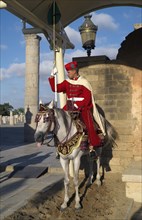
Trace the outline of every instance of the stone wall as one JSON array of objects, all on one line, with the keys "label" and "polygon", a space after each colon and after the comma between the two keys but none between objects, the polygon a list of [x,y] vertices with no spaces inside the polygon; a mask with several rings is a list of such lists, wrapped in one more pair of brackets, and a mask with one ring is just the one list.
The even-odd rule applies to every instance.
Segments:
[{"label": "stone wall", "polygon": [[104,111],[105,115],[108,120],[115,128],[120,138],[116,141],[118,146],[114,149],[113,154],[113,158],[111,161],[111,165],[112,171],[117,172],[115,171],[121,172],[130,164],[132,159],[141,160],[142,153],[141,150],[142,142],[141,144],[142,134],[142,108],[141,110],[142,104],[142,71],[128,66],[117,64],[111,63],[111,61],[107,61],[97,64],[91,64],[87,63],[86,67],[84,60],[82,66],[82,58],[73,58],[79,63],[80,67],[80,75],[84,76],[91,84],[93,89],[94,95],[96,102]]}]

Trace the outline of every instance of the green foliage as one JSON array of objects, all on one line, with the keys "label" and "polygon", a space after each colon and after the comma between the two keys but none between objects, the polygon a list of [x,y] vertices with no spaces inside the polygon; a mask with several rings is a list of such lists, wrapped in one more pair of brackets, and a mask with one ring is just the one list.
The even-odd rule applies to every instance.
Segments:
[{"label": "green foliage", "polygon": [[12,106],[8,103],[3,103],[5,104],[0,104],[0,115],[5,116],[9,116],[10,115],[10,111],[13,111],[13,115],[20,115],[21,113],[24,114],[24,108],[22,108],[14,109],[13,106]]},{"label": "green foliage", "polygon": [[13,114],[14,115],[20,115],[21,113],[24,114],[24,108],[17,108],[19,109],[14,109]]},{"label": "green foliage", "polygon": [[9,116],[10,115],[10,111],[13,110],[13,106],[12,106],[8,103],[3,103],[5,104],[0,104],[0,115],[5,116]]}]

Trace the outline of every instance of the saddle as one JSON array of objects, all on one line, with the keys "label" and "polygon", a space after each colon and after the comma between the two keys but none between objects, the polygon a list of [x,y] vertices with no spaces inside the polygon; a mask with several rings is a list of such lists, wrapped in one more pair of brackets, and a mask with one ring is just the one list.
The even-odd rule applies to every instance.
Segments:
[{"label": "saddle", "polygon": [[69,140],[64,143],[58,143],[57,145],[58,153],[62,154],[62,156],[66,156],[70,155],[73,151],[75,149],[79,147],[80,147],[81,150],[85,150],[88,149],[88,136],[85,131],[86,129],[86,128],[85,124],[81,121],[80,117],[80,113],[77,111],[68,111],[77,129],[77,131]]},{"label": "saddle", "polygon": [[[78,131],[83,132],[81,131],[85,132],[86,136],[87,135],[87,131],[86,126],[82,120],[81,120],[80,116],[80,112],[78,111],[68,111],[71,117],[74,121],[74,122],[76,125]],[[104,138],[104,136],[99,126],[95,120],[94,121],[94,125],[96,129],[96,131],[99,137],[103,140]]]},{"label": "saddle", "polygon": [[78,148],[81,144],[84,134],[85,133],[80,134],[82,133],[76,133],[73,137],[64,143],[59,143],[58,146],[57,151],[58,149],[58,153],[62,154],[62,156],[66,156],[70,155],[73,151],[74,149]]},{"label": "saddle", "polygon": [[[73,121],[73,123],[75,123],[77,130],[77,131],[69,140],[64,143],[58,143],[57,145],[58,153],[62,154],[62,156],[66,156],[70,155],[73,151],[75,149],[79,147],[81,148],[79,149],[84,151],[89,149],[89,147],[87,131],[86,127],[82,120],[80,118],[80,112],[78,111],[68,111]],[[97,128],[97,132],[101,139],[103,139],[102,132],[98,129],[100,128],[96,127]],[[97,127],[97,124],[96,125]]]}]

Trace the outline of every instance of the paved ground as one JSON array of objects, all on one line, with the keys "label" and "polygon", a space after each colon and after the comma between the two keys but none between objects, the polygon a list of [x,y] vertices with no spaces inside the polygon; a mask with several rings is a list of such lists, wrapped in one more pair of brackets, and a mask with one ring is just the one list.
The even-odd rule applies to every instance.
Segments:
[{"label": "paved ground", "polygon": [[35,193],[45,189],[58,181],[61,181],[63,178],[63,172],[60,173],[61,169],[60,162],[56,158],[56,149],[53,147],[47,147],[45,144],[41,149],[37,148],[35,143],[29,144],[25,144],[23,138],[23,131],[24,133],[23,125],[18,125],[13,127],[4,125],[0,129],[0,191],[1,196],[0,203],[0,218],[1,220],[5,217],[11,214],[16,210],[25,204]]},{"label": "paved ground", "polygon": [[[22,125],[12,126],[14,127],[4,125],[0,129],[0,219],[3,220],[7,216],[11,214],[18,209],[27,203],[30,199],[35,193],[49,189],[57,182],[63,181],[63,175],[59,160],[56,159],[56,149],[53,147],[48,147],[45,145],[41,148],[37,148],[35,143],[29,144],[25,144],[23,138],[24,130]],[[126,210],[130,212],[130,216],[138,209],[134,206],[131,210]],[[53,145],[53,141],[51,144]]]}]

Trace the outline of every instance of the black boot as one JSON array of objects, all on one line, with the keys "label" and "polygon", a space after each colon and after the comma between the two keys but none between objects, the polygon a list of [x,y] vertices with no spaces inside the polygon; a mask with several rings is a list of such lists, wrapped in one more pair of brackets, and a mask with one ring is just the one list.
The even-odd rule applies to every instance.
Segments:
[{"label": "black boot", "polygon": [[93,150],[89,152],[90,160],[97,160],[98,156],[95,150]]}]

